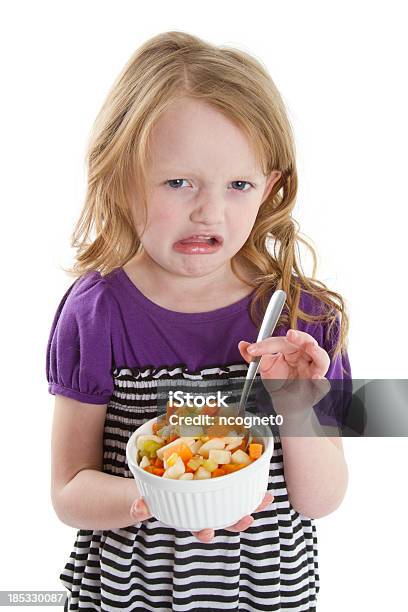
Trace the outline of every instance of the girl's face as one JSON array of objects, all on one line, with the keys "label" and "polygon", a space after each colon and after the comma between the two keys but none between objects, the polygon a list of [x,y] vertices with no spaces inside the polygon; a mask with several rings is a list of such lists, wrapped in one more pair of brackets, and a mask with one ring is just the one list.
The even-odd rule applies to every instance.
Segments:
[{"label": "girl's face", "polygon": [[[171,274],[198,277],[219,272],[225,274],[226,266],[230,269],[230,260],[241,248],[250,234],[260,206],[281,174],[276,171],[266,178],[257,164],[249,142],[243,132],[232,122],[210,104],[186,98],[173,104],[160,118],[151,132],[149,161],[146,178],[147,202],[147,224],[140,241],[150,260]],[[141,234],[143,227],[143,212],[137,204],[137,193],[132,211],[137,231]]]}]

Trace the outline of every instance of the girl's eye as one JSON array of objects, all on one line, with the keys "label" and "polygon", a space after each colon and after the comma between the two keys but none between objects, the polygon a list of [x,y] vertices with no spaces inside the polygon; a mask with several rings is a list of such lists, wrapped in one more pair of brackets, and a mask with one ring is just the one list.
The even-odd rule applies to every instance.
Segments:
[{"label": "girl's eye", "polygon": [[[251,187],[252,187],[251,183],[250,183],[247,181],[238,180],[236,181],[231,182],[233,183],[243,185],[247,184],[248,185]],[[248,191],[248,189],[243,189],[239,188],[238,191]]]},{"label": "girl's eye", "polygon": [[[166,181],[167,185],[168,183],[170,187],[174,187],[175,186],[170,184],[173,183],[174,183],[186,181],[188,179],[173,179]],[[176,189],[180,187],[180,185],[176,185],[175,187]]]},{"label": "girl's eye", "polygon": [[[171,187],[177,189],[181,187],[180,182],[182,183],[188,179],[171,179],[165,182]],[[248,186],[252,187],[252,184],[247,181],[238,180],[236,181],[232,181],[231,185],[232,184],[236,184],[238,185],[238,189],[233,188],[235,189],[233,190],[244,191],[248,191],[248,189],[246,189],[240,188],[245,185],[250,185]]]}]

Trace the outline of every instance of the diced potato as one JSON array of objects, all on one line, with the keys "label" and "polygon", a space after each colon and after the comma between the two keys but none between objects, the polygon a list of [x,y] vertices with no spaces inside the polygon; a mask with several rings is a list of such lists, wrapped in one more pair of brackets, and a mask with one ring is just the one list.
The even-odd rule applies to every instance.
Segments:
[{"label": "diced potato", "polygon": [[140,462],[139,467],[143,468],[142,469],[151,464],[149,460],[145,455]]},{"label": "diced potato", "polygon": [[185,473],[185,466],[181,458],[179,457],[178,456],[177,462],[172,466],[167,468],[163,474],[163,477],[171,478],[176,479],[180,476]]},{"label": "diced potato", "polygon": [[196,440],[191,446],[190,444],[190,448],[193,454],[194,455],[198,453],[198,451],[203,444],[204,443],[200,440]]},{"label": "diced potato", "polygon": [[211,473],[202,466],[200,466],[196,472],[195,471],[193,479],[207,479],[211,478]]},{"label": "diced potato", "polygon": [[194,476],[192,472],[187,472],[183,474],[177,479],[182,480],[191,480],[195,477]]},{"label": "diced potato", "polygon": [[218,464],[225,464],[230,463],[231,459],[231,452],[226,450],[210,450],[209,455],[209,459],[214,462]]},{"label": "diced potato", "polygon": [[243,437],[225,437],[223,438],[226,442],[226,445],[225,450],[233,450],[242,444]]},{"label": "diced potato", "polygon": [[[218,463],[210,459],[208,459],[203,462],[202,466],[211,473],[212,472],[216,469],[218,468]],[[219,451],[210,451],[213,452],[221,452]]]},{"label": "diced potato", "polygon": [[251,463],[251,459],[247,453],[241,450],[236,450],[231,456],[231,462],[234,464],[243,464],[247,465]]},{"label": "diced potato", "polygon": [[209,452],[212,450],[219,450],[224,449],[225,445],[224,441],[220,438],[213,438],[202,444],[198,451],[198,454],[206,458],[206,459],[209,458]]},{"label": "diced potato", "polygon": [[177,438],[174,440],[165,445],[158,449],[156,454],[159,458],[159,459],[163,460],[163,455],[164,451],[168,450],[172,446],[178,445],[182,443],[189,445],[189,446],[195,442],[195,439],[192,437],[180,437],[182,438]]},{"label": "diced potato", "polygon": [[225,443],[225,444],[229,444],[233,442],[238,438],[241,438],[242,440],[242,436],[240,436],[237,434],[230,436],[223,436],[222,440],[223,439]]}]

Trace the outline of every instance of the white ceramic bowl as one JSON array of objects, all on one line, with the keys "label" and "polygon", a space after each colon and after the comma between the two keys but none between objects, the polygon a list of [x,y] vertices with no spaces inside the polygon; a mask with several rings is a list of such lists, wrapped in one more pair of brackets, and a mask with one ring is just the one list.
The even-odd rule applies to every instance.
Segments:
[{"label": "white ceramic bowl", "polygon": [[[270,462],[274,447],[274,436],[256,436],[264,442],[264,451],[258,459],[249,465],[233,473],[215,478],[200,480],[181,480],[159,477],[139,467],[136,462],[136,438],[141,435],[151,434],[155,417],[142,425],[130,436],[126,449],[126,456],[129,467],[152,515],[162,522],[177,529],[195,531],[207,528],[220,529],[230,526],[246,515],[250,515],[261,502],[267,490]],[[251,427],[251,434],[257,435],[257,427]]]}]

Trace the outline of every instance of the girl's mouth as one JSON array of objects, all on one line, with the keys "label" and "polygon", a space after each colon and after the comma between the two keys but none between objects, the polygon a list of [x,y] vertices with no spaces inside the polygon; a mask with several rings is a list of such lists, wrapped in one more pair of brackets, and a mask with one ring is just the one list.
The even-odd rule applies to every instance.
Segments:
[{"label": "girl's mouth", "polygon": [[210,254],[216,252],[221,248],[223,241],[222,237],[217,235],[194,235],[176,242],[173,246],[174,250],[180,253],[187,254]]}]

